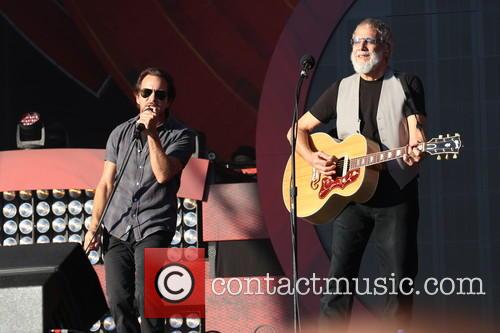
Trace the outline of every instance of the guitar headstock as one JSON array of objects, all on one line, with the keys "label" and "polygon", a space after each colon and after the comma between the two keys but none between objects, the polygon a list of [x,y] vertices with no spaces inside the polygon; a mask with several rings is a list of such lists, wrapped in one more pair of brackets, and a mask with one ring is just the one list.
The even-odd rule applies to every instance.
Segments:
[{"label": "guitar headstock", "polygon": [[448,133],[446,136],[440,135],[436,138],[433,138],[426,143],[425,142],[424,151],[425,152],[431,155],[437,155],[437,159],[440,160],[442,155],[445,155],[445,159],[448,159],[450,154],[452,154],[453,159],[457,159],[459,151],[462,145],[461,143],[460,134],[456,133],[451,136]]}]

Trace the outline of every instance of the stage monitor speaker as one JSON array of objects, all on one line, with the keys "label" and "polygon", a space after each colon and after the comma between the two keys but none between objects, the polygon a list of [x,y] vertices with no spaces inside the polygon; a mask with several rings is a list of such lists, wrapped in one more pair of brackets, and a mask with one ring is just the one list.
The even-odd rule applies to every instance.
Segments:
[{"label": "stage monitor speaker", "polygon": [[53,329],[60,328],[86,331],[107,312],[107,307],[103,292],[96,274],[80,244],[74,243],[23,245],[8,247],[0,247],[0,332],[47,332]]}]

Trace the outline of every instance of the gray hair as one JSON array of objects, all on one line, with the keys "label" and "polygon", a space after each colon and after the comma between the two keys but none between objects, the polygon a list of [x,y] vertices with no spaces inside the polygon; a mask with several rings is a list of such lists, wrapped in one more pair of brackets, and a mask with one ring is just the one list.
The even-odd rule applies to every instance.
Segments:
[{"label": "gray hair", "polygon": [[379,38],[383,44],[387,45],[389,49],[389,54],[393,53],[392,52],[393,44],[393,40],[391,30],[388,24],[387,24],[381,20],[373,18],[365,18],[356,26],[356,30],[360,26],[364,25],[368,25],[377,31],[377,38]]}]

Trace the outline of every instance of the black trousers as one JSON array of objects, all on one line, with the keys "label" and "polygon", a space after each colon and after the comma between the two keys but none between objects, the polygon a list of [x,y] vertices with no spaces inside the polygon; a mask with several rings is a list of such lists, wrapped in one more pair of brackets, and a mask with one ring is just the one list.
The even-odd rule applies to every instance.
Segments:
[{"label": "black trousers", "polygon": [[[329,272],[329,278],[346,278],[350,281],[358,276],[360,266],[363,254],[368,241],[371,236],[375,246],[379,270],[379,276],[394,279],[398,286],[402,278],[415,278],[418,270],[417,237],[417,224],[419,215],[418,194],[402,203],[386,207],[373,207],[361,204],[349,204],[333,223],[332,248],[332,254]],[[343,289],[344,284],[336,283],[332,281],[329,285],[330,293],[322,295],[321,302],[321,322],[324,324],[328,322],[341,326],[347,324],[350,317],[353,301],[353,283],[349,287],[350,294],[342,295],[345,290],[334,290],[337,286]],[[412,296],[406,296],[401,294],[393,295],[386,292],[383,312],[384,316],[404,326],[411,319]],[[364,285],[358,290],[365,290]],[[403,286],[407,290],[408,286]]]},{"label": "black trousers", "polygon": [[[144,248],[165,248],[169,246],[174,234],[171,232],[161,232],[155,233],[138,242],[133,238],[133,234],[131,231],[129,238],[126,242],[110,235],[109,244],[104,259],[106,278],[106,286],[109,304],[111,312],[116,324],[118,333],[140,332],[144,333],[157,332],[163,333],[165,328],[165,318],[152,319],[144,318]],[[138,320],[139,314],[141,318],[140,326]]]}]

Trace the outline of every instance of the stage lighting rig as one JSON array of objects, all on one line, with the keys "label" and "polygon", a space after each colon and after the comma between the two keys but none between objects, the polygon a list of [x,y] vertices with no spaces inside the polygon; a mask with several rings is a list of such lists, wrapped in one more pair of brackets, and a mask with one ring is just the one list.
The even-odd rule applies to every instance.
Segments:
[{"label": "stage lighting rig", "polygon": [[43,148],[45,145],[45,128],[41,120],[40,115],[36,112],[28,112],[23,115],[17,125],[16,136],[17,149],[30,149]]}]

